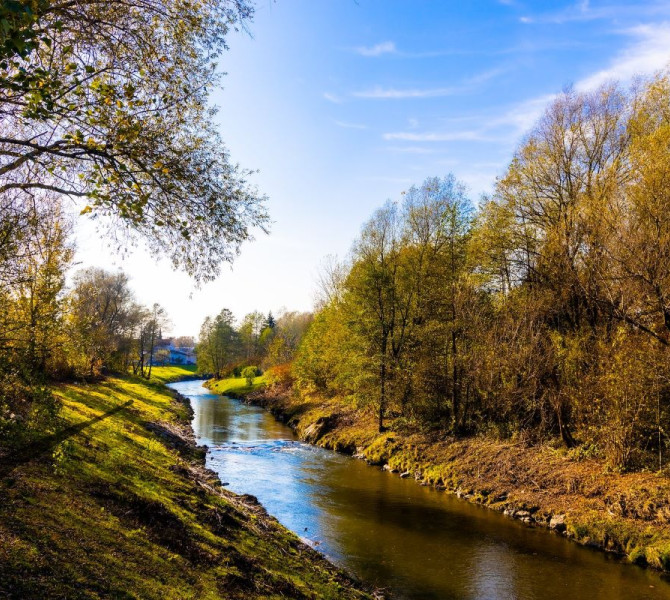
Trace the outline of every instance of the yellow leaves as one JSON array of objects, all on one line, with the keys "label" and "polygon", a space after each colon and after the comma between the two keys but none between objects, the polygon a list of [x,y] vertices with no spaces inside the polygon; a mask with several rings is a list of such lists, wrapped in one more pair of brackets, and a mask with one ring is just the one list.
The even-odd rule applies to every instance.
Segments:
[{"label": "yellow leaves", "polygon": [[93,209],[90,205],[88,205],[80,211],[80,215],[85,215],[90,213],[94,210]]}]

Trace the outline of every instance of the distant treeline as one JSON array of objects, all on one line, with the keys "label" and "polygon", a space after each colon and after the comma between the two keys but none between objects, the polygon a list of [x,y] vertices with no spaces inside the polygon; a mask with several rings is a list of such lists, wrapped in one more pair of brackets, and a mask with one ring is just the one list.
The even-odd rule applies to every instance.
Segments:
[{"label": "distant treeline", "polygon": [[245,315],[238,327],[231,310],[223,309],[217,316],[206,318],[202,325],[196,350],[198,372],[211,374],[218,378],[229,376],[239,377],[247,367],[253,367],[258,372],[269,367],[285,365],[292,361],[300,343],[312,320],[312,313],[282,312],[276,320],[271,312],[266,316],[257,311]]},{"label": "distant treeline", "polygon": [[464,189],[452,176],[430,179],[406,192],[400,202],[388,202],[365,224],[348,261],[331,265],[323,274],[324,301],[297,355],[293,372],[301,389],[335,396],[359,406],[375,406],[381,430],[391,416],[454,434],[488,433],[533,443],[554,436],[583,453],[604,456],[615,469],[662,465],[670,416],[669,356],[670,334],[670,78],[665,72],[629,91],[612,83],[591,93],[565,92],[557,98],[521,144],[506,172],[497,182],[494,194],[474,208]]}]

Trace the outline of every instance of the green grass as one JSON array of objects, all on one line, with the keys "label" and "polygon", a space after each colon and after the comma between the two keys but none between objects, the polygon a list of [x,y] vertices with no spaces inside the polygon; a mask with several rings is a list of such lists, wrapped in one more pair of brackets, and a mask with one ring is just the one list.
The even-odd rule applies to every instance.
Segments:
[{"label": "green grass", "polygon": [[44,439],[39,450],[12,464],[0,461],[0,598],[140,598],[144,599],[369,598],[320,557],[301,545],[295,536],[264,514],[261,508],[217,486],[215,479],[202,468],[202,452],[183,441],[188,434],[188,408],[176,402],[165,387],[131,377],[111,378],[102,383],[58,386],[54,391],[62,402],[62,435]]},{"label": "green grass", "polygon": [[241,377],[237,378],[231,378],[215,380],[209,380],[205,385],[214,392],[218,394],[239,397],[260,389],[267,385],[268,381],[266,373],[253,379],[252,385],[247,385],[247,380]]},{"label": "green grass", "polygon": [[162,383],[167,383],[179,381],[197,375],[197,369],[196,365],[169,365],[165,366],[152,366],[151,375],[151,381]]}]

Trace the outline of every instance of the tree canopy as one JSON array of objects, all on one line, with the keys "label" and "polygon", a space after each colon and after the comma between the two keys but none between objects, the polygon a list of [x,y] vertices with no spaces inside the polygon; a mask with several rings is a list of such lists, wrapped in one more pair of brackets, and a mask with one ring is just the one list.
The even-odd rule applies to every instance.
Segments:
[{"label": "tree canopy", "polygon": [[82,0],[54,2],[26,1],[3,3],[3,55],[0,64],[0,196],[24,203],[48,193],[84,199],[82,212],[100,221],[118,244],[140,236],[156,254],[168,256],[173,264],[202,281],[216,276],[222,262],[231,261],[254,227],[266,229],[268,221],[262,198],[248,183],[249,172],[232,163],[214,123],[214,112],[208,104],[210,91],[219,78],[215,62],[225,48],[229,31],[243,26],[253,15],[252,5],[243,0],[170,0],[112,1]]}]

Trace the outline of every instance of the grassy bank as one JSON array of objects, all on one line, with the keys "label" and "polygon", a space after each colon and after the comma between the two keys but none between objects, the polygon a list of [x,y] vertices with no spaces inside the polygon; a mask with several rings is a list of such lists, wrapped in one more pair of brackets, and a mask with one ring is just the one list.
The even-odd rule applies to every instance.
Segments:
[{"label": "grassy bank", "polygon": [[623,474],[607,471],[603,463],[585,455],[578,450],[568,451],[557,445],[534,446],[482,437],[453,439],[440,434],[418,431],[403,419],[389,420],[389,431],[379,434],[375,415],[363,410],[356,411],[337,399],[328,399],[300,394],[287,388],[269,387],[249,395],[249,400],[263,405],[296,430],[302,439],[323,447],[349,453],[401,476],[414,478],[422,484],[434,486],[470,501],[480,503],[533,526],[547,527],[580,543],[620,554],[632,562],[670,571],[670,481],[666,475],[651,473],[635,473]]},{"label": "grassy bank", "polygon": [[251,385],[248,385],[247,380],[243,377],[212,380],[207,381],[204,385],[215,393],[236,398],[244,397],[256,391],[264,389],[268,383],[266,374],[253,378]]},{"label": "grassy bank", "polygon": [[195,446],[189,424],[190,408],[161,386],[130,378],[111,378],[100,384],[58,386],[54,391],[63,402],[62,421],[57,432],[22,451],[3,458],[0,464],[0,598],[199,598],[369,598],[344,575],[270,517],[253,497],[237,496],[221,488],[215,475],[204,468],[204,452]]},{"label": "grassy bank", "polygon": [[165,366],[153,366],[151,373],[151,381],[162,383],[168,383],[190,379],[194,379],[198,377],[197,369],[196,365],[167,365]]}]

